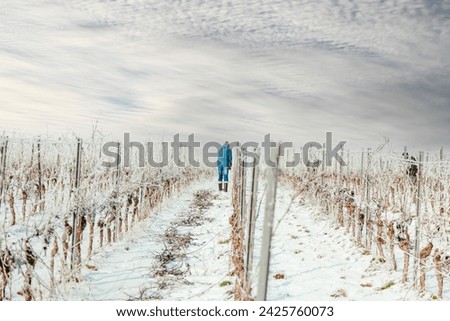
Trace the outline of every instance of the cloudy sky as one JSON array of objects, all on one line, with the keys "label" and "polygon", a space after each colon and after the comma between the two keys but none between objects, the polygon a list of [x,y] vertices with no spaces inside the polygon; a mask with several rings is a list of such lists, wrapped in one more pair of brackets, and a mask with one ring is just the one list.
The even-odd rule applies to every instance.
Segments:
[{"label": "cloudy sky", "polygon": [[450,145],[450,0],[360,0],[230,0],[122,0],[112,1],[90,0],[0,0],[0,130],[28,135],[74,133],[88,136],[95,121],[106,135],[119,138],[126,131],[139,140],[154,135],[168,137],[193,133],[201,140],[260,140],[269,132],[274,139],[303,143],[313,140],[324,141],[326,131],[332,131],[336,140],[347,140],[353,148],[378,146],[385,136],[398,146],[406,145],[429,149]]}]

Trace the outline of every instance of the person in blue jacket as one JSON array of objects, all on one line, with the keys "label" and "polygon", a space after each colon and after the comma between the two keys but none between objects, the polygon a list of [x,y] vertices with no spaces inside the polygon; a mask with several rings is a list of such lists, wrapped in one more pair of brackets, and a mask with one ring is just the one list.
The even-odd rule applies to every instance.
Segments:
[{"label": "person in blue jacket", "polygon": [[[231,171],[232,163],[232,151],[229,145],[228,141],[226,141],[222,146],[219,151],[218,156],[218,163],[217,161],[218,169],[218,183],[219,191],[223,191],[227,192],[228,190],[228,175],[230,169]],[[223,180],[223,184],[222,186],[222,182]]]}]

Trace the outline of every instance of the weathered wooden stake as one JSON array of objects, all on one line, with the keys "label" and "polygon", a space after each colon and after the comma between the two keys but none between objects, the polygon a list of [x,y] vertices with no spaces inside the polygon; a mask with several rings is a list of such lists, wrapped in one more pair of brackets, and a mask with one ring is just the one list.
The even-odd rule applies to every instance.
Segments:
[{"label": "weathered wooden stake", "polygon": [[4,183],[6,175],[7,152],[8,148],[8,137],[6,137],[6,139],[2,147],[1,148],[1,154],[0,163],[1,161],[0,168],[1,172],[0,179],[0,209],[3,199]]},{"label": "weathered wooden stake", "polygon": [[76,260],[75,256],[76,238],[76,231],[78,222],[78,209],[79,183],[81,171],[80,172],[81,166],[81,155],[82,143],[81,139],[78,139],[77,146],[76,162],[75,177],[75,182],[74,186],[75,192],[75,204],[73,212],[72,226],[73,232],[71,236],[72,238],[71,243],[72,241],[71,250],[71,268],[73,271],[74,267]]},{"label": "weathered wooden stake", "polygon": [[267,187],[265,209],[263,232],[261,251],[260,268],[258,281],[257,300],[260,301],[265,301],[267,297],[267,289],[269,273],[270,259],[271,244],[276,198],[278,167],[279,145],[278,143],[275,148],[272,149],[272,162],[276,163],[274,167],[269,167],[267,170]]},{"label": "weathered wooden stake", "polygon": [[366,246],[370,251],[372,247],[372,238],[367,236],[371,233],[368,233],[368,229],[370,229],[371,221],[369,208],[370,200],[370,186],[369,182],[370,180],[371,158],[371,148],[368,148],[367,153],[367,161],[366,182],[366,190],[365,201],[366,199],[365,215],[366,237],[365,242]]},{"label": "weathered wooden stake", "polygon": [[254,236],[255,232],[256,216],[256,212],[257,198],[258,188],[259,166],[258,167],[259,159],[259,155],[255,157],[253,162],[252,175],[252,182],[250,203],[249,210],[247,230],[246,260],[246,273],[245,278],[246,290],[249,294],[251,290],[251,274],[253,267]]},{"label": "weathered wooden stake", "polygon": [[242,154],[241,165],[241,188],[240,193],[241,191],[240,200],[240,210],[241,222],[244,222],[246,219],[246,175],[247,169],[245,165],[245,154]]},{"label": "weathered wooden stake", "polygon": [[420,227],[421,223],[420,216],[420,205],[421,207],[420,197],[422,184],[423,166],[423,159],[424,153],[420,151],[419,156],[419,163],[417,177],[417,186],[416,209],[416,224],[415,228],[414,263],[414,284],[417,285],[417,279],[419,267],[420,243]]}]

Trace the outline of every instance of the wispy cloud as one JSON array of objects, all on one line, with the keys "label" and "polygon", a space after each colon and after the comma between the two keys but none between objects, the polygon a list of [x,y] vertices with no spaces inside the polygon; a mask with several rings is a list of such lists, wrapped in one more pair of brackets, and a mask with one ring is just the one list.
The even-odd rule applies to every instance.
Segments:
[{"label": "wispy cloud", "polygon": [[142,137],[149,134],[197,133],[202,139],[257,139],[269,132],[279,139],[303,142],[314,139],[323,139],[325,131],[333,130],[339,138],[349,140],[355,147],[375,145],[383,134],[399,144],[411,144],[432,148],[450,143],[450,3],[446,1],[349,1],[176,1],[113,1],[78,0],[57,2],[4,0],[0,8],[0,127],[34,133],[49,129],[55,132],[67,130],[69,124],[74,131],[87,132],[96,119],[104,131],[118,134],[127,131]]}]

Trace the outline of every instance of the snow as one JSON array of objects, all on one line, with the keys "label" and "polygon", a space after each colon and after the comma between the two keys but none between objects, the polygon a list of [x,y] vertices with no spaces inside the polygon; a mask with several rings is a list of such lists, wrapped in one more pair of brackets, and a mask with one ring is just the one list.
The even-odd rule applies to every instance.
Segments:
[{"label": "snow", "polygon": [[[383,264],[377,256],[367,255],[365,248],[357,245],[350,233],[346,233],[344,228],[337,228],[332,219],[323,213],[317,204],[313,204],[295,193],[285,184],[281,184],[278,188],[272,243],[267,300],[291,300],[296,301],[311,300],[320,301],[337,299],[342,300],[404,300],[431,299],[437,288],[434,269],[429,269],[427,273],[427,291],[423,296],[418,296],[417,290],[412,287],[412,283],[401,283],[403,256],[396,245],[396,256],[399,269],[393,272],[389,258]],[[262,212],[257,222],[255,253],[255,262],[259,261],[262,230]],[[450,295],[450,288],[444,283],[444,299],[448,299]],[[253,273],[253,285],[256,289],[256,278],[259,266],[255,266]],[[284,278],[275,278],[276,274],[284,276]],[[259,194],[260,198],[263,193],[263,186]]]},{"label": "snow", "polygon": [[[334,294],[343,289],[347,296],[342,299],[354,300],[395,299],[396,294],[376,291],[377,286],[384,281],[378,272],[374,279],[366,274],[371,265],[371,257],[362,255],[362,249],[358,248],[342,230],[337,230],[326,220],[317,217],[317,208],[311,205],[302,204],[299,199],[295,199],[286,216],[281,219],[281,215],[285,213],[286,207],[291,203],[291,197],[285,186],[281,186],[278,192],[279,197],[275,221],[279,225],[273,239],[272,248],[274,253],[271,257],[270,276],[268,296],[268,300],[294,300],[298,301],[309,300],[330,300]],[[283,274],[285,279],[274,279],[275,274]],[[372,287],[362,287],[361,284],[372,284]]]},{"label": "snow", "polygon": [[[138,300],[143,299],[212,301],[232,300],[234,278],[229,274],[233,269],[230,259],[230,228],[228,219],[231,214],[231,193],[226,194],[215,191],[215,182],[203,180],[192,185],[165,202],[146,220],[137,225],[120,241],[102,248],[82,268],[81,283],[66,283],[52,299],[61,300]],[[315,204],[310,204],[297,195],[285,184],[278,185],[268,289],[268,300],[284,301],[365,300],[418,300],[417,291],[412,288],[410,283],[401,284],[401,271],[392,271],[388,262],[382,263],[377,258],[366,254],[342,228],[336,228],[331,219],[324,216]],[[188,272],[181,276],[166,275],[161,277],[151,275],[154,271],[156,256],[164,250],[164,233],[192,211],[192,202],[196,192],[208,190],[212,194],[211,206],[204,210],[202,223],[194,226],[177,226],[177,234],[191,233],[192,241],[188,247],[182,249],[183,258],[180,269],[188,267]],[[255,238],[254,267],[252,278],[255,295],[261,243],[263,212],[258,214]],[[428,290],[435,291],[437,287],[431,273],[427,280]],[[264,192],[263,180],[259,192],[260,202]],[[444,291],[444,299],[450,296],[448,286]],[[276,274],[283,276],[276,280]]]},{"label": "snow", "polygon": [[[107,247],[102,251],[96,254],[88,264],[95,267],[95,271],[88,269],[83,269],[82,280],[81,284],[72,284],[64,298],[68,300],[122,300],[151,298],[162,300],[224,300],[230,297],[228,293],[230,286],[221,286],[222,282],[227,281],[231,283],[232,279],[228,274],[230,270],[228,214],[231,210],[228,197],[216,195],[217,199],[212,200],[212,207],[205,212],[201,224],[194,227],[182,227],[177,229],[177,233],[190,233],[193,241],[183,252],[185,256],[183,265],[189,264],[189,272],[184,277],[174,277],[169,275],[164,278],[153,277],[151,272],[156,255],[164,250],[163,237],[164,232],[182,218],[186,217],[186,213],[191,209],[193,193],[206,189],[211,190],[213,184],[209,181],[203,181],[194,184],[172,199],[165,202],[157,213],[153,213],[147,221],[138,226],[123,240]],[[163,290],[157,287],[163,283],[167,286]]]},{"label": "snow", "polygon": [[[150,168],[131,167],[121,170],[120,179],[112,172],[101,167],[96,156],[96,145],[87,143],[83,151],[82,178],[77,200],[70,197],[74,159],[74,144],[41,141],[43,170],[56,169],[51,176],[46,177],[45,208],[31,209],[39,200],[33,188],[37,183],[37,172],[29,179],[23,175],[30,171],[31,147],[13,139],[9,145],[7,173],[11,179],[6,181],[6,187],[0,210],[0,249],[10,248],[16,261],[6,292],[6,299],[23,300],[24,273],[30,269],[24,260],[23,241],[28,240],[38,260],[32,272],[33,300],[232,300],[235,280],[231,256],[231,185],[228,194],[218,192],[215,178],[205,169],[193,170],[186,175],[181,168],[169,166],[160,171]],[[343,192],[354,187],[328,179],[320,185],[318,176],[310,179],[301,170],[292,173],[285,169],[286,178],[291,173],[300,179],[295,190],[287,179],[280,179],[277,194],[269,273],[268,300],[434,300],[437,292],[436,274],[432,257],[428,258],[426,265],[426,291],[420,295],[411,283],[413,260],[410,260],[409,281],[402,283],[403,255],[396,243],[394,247],[398,270],[393,270],[390,255],[385,259],[370,255],[365,247],[358,245],[351,233],[336,224],[336,205]],[[84,230],[81,248],[81,273],[79,282],[75,282],[70,267],[70,255],[64,260],[62,246],[65,218],[71,223],[72,213],[76,203],[84,214],[95,219],[93,254],[90,258],[88,252],[89,227]],[[424,221],[420,249],[432,239],[433,244],[447,255],[449,247],[448,231],[444,228],[430,234],[427,229],[435,228],[436,222],[430,220],[434,215],[428,200],[437,199],[432,188],[426,185],[422,205],[421,217]],[[263,173],[259,183],[254,259],[251,281],[254,297],[257,289],[264,213],[265,181]],[[126,233],[117,226],[117,242],[100,246],[100,231],[98,223],[109,219],[118,204],[122,219],[132,228]],[[150,209],[150,201],[156,194],[142,195],[144,185],[160,189],[167,183],[163,179],[177,179],[182,185],[174,185],[162,195],[163,202]],[[409,198],[412,192],[397,190],[395,199],[402,198],[409,216],[415,217],[415,206]],[[127,205],[128,197],[144,197],[139,203],[139,219],[133,220]],[[381,214],[385,224],[399,217],[397,202]],[[364,209],[365,202],[361,183],[355,190],[355,204]],[[374,169],[379,180],[389,182],[395,177],[392,172]],[[54,279],[50,270],[51,252],[56,240],[60,248],[55,257]],[[438,172],[429,170],[429,176],[446,184],[446,169]],[[15,197],[16,225],[11,226],[11,209],[9,201],[11,195]],[[28,192],[25,222],[22,217],[22,188]],[[381,195],[388,185],[372,181],[373,190]],[[449,300],[448,276],[444,281],[444,300]],[[415,220],[407,224],[414,244]],[[370,204],[372,210],[377,210],[376,192]],[[321,202],[327,202],[329,214],[322,209]],[[249,199],[249,180],[247,186],[247,203]],[[185,186],[179,192],[176,186]],[[309,188],[301,189],[302,183]]]}]

